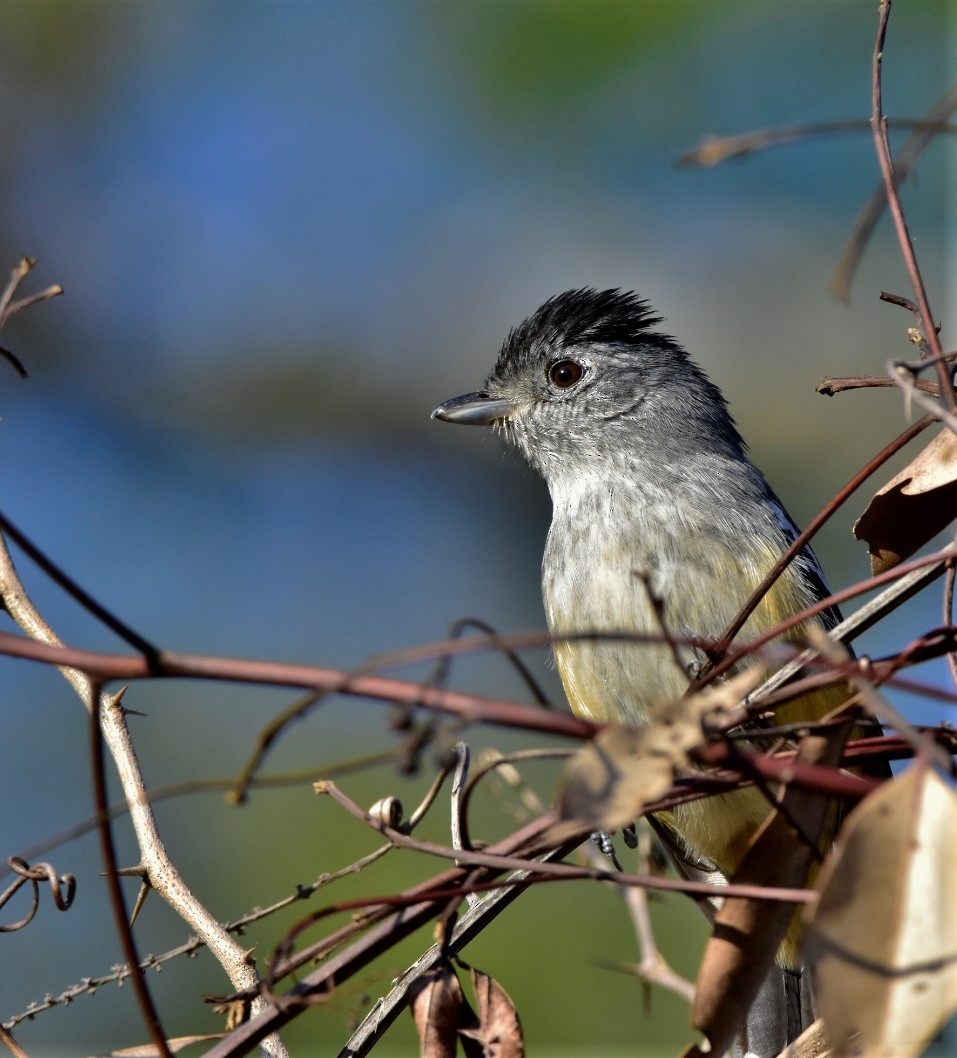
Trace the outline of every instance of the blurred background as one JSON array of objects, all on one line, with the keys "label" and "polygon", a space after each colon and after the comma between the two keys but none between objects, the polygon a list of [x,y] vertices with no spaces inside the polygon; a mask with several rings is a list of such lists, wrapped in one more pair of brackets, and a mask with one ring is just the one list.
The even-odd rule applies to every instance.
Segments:
[{"label": "blurred background", "polygon": [[[2,2],[0,16],[0,269],[26,254],[40,261],[25,290],[59,281],[67,295],[14,318],[1,337],[31,371],[26,383],[0,362],[0,508],[99,600],[164,648],[350,667],[373,655],[443,638],[456,618],[476,615],[506,632],[542,628],[538,565],[550,511],[544,487],[488,434],[429,421],[435,404],[481,384],[508,329],[551,295],[580,284],[639,290],[725,391],[755,458],[802,523],[909,421],[896,392],[859,392],[826,399],[813,392],[822,376],[881,372],[888,357],[909,356],[906,314],[877,300],[880,290],[911,294],[889,224],[882,223],[846,304],[827,287],[856,215],[880,179],[869,134],[814,139],[707,171],[675,164],[704,137],[810,121],[868,117],[877,4],[863,2],[412,2]],[[672,1054],[690,1038],[685,1006],[599,964],[638,959],[623,907],[614,891],[578,884],[529,893],[465,956],[499,979],[518,1004],[534,1054]],[[220,792],[164,801],[158,811],[169,850],[197,892],[223,920],[280,898],[377,844],[302,782],[228,808]],[[1,659],[5,709],[0,853],[17,854],[86,817],[92,807],[85,713],[56,672]],[[136,686],[126,700],[150,784],[235,774],[261,728],[293,694],[173,683]],[[31,927],[3,938],[0,1020],[120,961],[94,836],[44,854],[80,880],[76,906],[61,916],[46,899]],[[885,56],[885,110],[892,116],[923,116],[953,78],[954,5],[927,0],[894,6]],[[17,1028],[32,1056],[93,1053],[146,1041],[129,988],[106,987]],[[269,773],[314,769],[393,745],[389,709],[354,700],[329,704],[295,728],[268,759]],[[904,199],[933,306],[949,334],[950,146],[934,144]],[[399,952],[289,1033],[296,1054],[336,1054],[352,1022],[404,966]],[[220,1021],[194,998],[229,986],[205,955],[150,977],[169,1033],[215,1031]],[[67,642],[111,650],[121,646],[21,559],[26,585]],[[815,545],[835,588],[863,578],[868,559],[848,530],[867,500],[860,495]],[[704,931],[689,903],[656,901],[661,946],[678,969],[693,976]],[[501,660],[486,656],[457,662],[453,685],[525,701],[528,695]],[[938,596],[917,601],[861,647],[878,656],[940,622]],[[398,856],[320,902],[397,889],[439,868]],[[393,792],[412,805],[429,781],[386,766],[341,781],[363,803]],[[137,925],[144,954],[177,946],[188,933],[154,897]],[[416,1053],[405,1018],[377,1054]],[[543,743],[488,731],[469,731],[477,747]],[[906,699],[898,703],[916,720],[955,719],[953,713]],[[263,959],[281,927],[273,921],[249,936]],[[559,771],[541,765],[529,774],[548,799]],[[491,839],[509,824],[490,799],[485,809]],[[528,662],[561,701],[543,653]],[[118,825],[124,855],[136,859],[125,825]],[[403,950],[410,959],[432,939],[425,934]],[[442,807],[426,835],[443,840]]]}]

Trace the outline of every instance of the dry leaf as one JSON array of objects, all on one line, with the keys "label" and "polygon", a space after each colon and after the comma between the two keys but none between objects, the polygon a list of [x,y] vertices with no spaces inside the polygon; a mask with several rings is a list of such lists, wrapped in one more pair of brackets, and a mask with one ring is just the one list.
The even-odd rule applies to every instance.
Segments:
[{"label": "dry leaf", "polygon": [[[716,918],[713,934],[706,947],[698,977],[693,1012],[693,1026],[707,1035],[711,1054],[723,1054],[743,1026],[748,1013],[769,973],[779,972],[773,962],[794,918],[795,904],[740,898],[727,898]],[[733,878],[735,883],[792,888],[804,886],[812,865],[812,854],[807,844],[797,838],[790,820],[794,820],[805,836],[818,843],[834,808],[832,798],[797,786],[788,786],[782,800],[787,813],[771,814],[757,833]],[[838,765],[849,728],[844,728],[842,737],[807,736],[799,745],[795,760],[834,767]],[[776,1051],[787,1045],[787,1024],[783,978],[781,986],[775,993],[770,982],[767,994],[762,993],[761,1001],[770,1004],[765,1029]]]},{"label": "dry leaf", "polygon": [[836,1056],[853,1054],[862,1058],[908,1058],[919,1055],[957,1008],[957,793],[933,768],[919,761],[899,779],[885,784],[858,806],[845,823],[834,854],[822,870],[818,885],[820,900],[806,927],[806,954],[814,963],[819,1008]]},{"label": "dry leaf", "polygon": [[446,963],[423,975],[409,990],[411,1011],[418,1031],[422,1058],[455,1058],[459,1022],[466,1004],[459,980],[450,966]]},{"label": "dry leaf", "polygon": [[688,752],[704,744],[707,739],[703,723],[709,717],[716,718],[739,707],[743,697],[758,684],[763,671],[762,666],[754,666],[713,689],[707,689],[663,706],[657,712],[654,720],[639,728],[607,728],[572,757],[567,767],[559,804],[561,819],[586,823],[596,830],[616,830],[630,824],[641,815],[645,805],[661,797],[672,785],[675,768],[688,766]]},{"label": "dry leaf", "polygon": [[872,572],[876,575],[895,566],[909,557],[957,518],[957,438],[951,430],[944,428],[911,463],[876,494],[853,528],[855,537],[866,542],[871,559]]},{"label": "dry leaf", "polygon": [[511,999],[498,982],[488,975],[473,968],[471,972],[479,1010],[479,1027],[463,1031],[481,1042],[485,1058],[524,1058],[525,1052],[523,1032],[517,1010]]}]

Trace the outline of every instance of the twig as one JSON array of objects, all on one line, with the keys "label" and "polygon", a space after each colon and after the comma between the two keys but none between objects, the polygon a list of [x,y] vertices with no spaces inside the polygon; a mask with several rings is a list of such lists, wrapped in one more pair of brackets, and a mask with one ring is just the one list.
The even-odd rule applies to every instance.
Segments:
[{"label": "twig", "polygon": [[[445,940],[432,946],[414,964],[401,974],[392,990],[377,1001],[339,1054],[339,1058],[364,1058],[406,1005],[411,987],[441,959],[460,952],[524,891],[525,887],[521,883],[530,876],[520,871],[512,877],[513,884],[494,890],[477,901],[461,917]],[[557,851],[550,856],[559,856]]]},{"label": "twig", "polygon": [[[896,384],[893,379],[883,376],[827,377],[815,388],[820,395],[831,396],[847,391],[863,388],[893,388]],[[939,388],[936,383],[923,380],[915,380],[915,385],[924,392],[936,396],[939,392]]]},{"label": "twig", "polygon": [[[466,723],[479,722],[553,734],[576,739],[590,738],[600,726],[573,716],[451,690],[423,689],[420,684],[379,676],[355,676],[341,670],[287,663],[162,652],[153,664],[138,655],[118,655],[38,642],[0,631],[0,653],[80,670],[103,679],[128,681],[156,678],[186,678],[314,689],[351,696],[376,699],[400,705],[412,705],[453,715]],[[515,646],[527,643],[548,644],[555,638],[541,633],[510,637]],[[651,641],[655,637],[639,637],[623,632],[616,637],[630,641]],[[585,633],[579,638],[615,638],[614,633]],[[483,649],[485,643],[468,643],[467,650]]]},{"label": "twig", "polygon": [[[912,283],[918,308],[926,326],[926,338],[934,356],[942,356],[943,351],[934,323],[935,317],[931,310],[901,202],[889,143],[887,118],[883,116],[882,83],[882,58],[892,0],[880,0],[879,22],[872,67],[872,109],[871,126],[884,183],[889,210],[897,232],[899,246]],[[949,373],[941,359],[936,365],[943,409],[951,413],[955,407],[954,391]]]},{"label": "twig", "polygon": [[[903,390],[908,400],[920,406],[945,425],[953,432],[957,433],[957,413],[943,404],[939,399],[929,396],[916,385],[910,366],[898,361],[890,360],[887,364],[888,373],[894,384]],[[942,366],[942,361],[938,361],[938,366]]]},{"label": "twig", "polygon": [[0,1040],[15,1058],[30,1058],[27,1053],[4,1027],[0,1025]]},{"label": "twig", "polygon": [[[945,624],[952,627],[954,622],[954,606],[955,584],[957,580],[957,563],[951,562],[947,567],[944,596],[943,611],[943,616]],[[957,687],[957,651],[947,651],[947,659],[952,679]]]},{"label": "twig", "polygon": [[[645,874],[623,874],[609,868],[590,868],[557,863],[533,864],[530,857],[542,854],[547,849],[533,848],[527,855],[519,856],[496,852],[494,846],[481,850],[458,850],[432,842],[416,840],[373,819],[342,791],[330,784],[329,794],[351,814],[388,837],[400,846],[454,861],[459,861],[459,865],[487,867],[497,872],[533,870],[535,874],[549,875],[566,880],[590,879],[630,884],[707,896],[714,895],[715,886],[697,885],[681,880],[661,878]],[[785,774],[797,785],[810,785],[819,790],[819,780],[826,788],[833,787],[832,774],[828,769],[810,765],[802,765],[791,760],[779,761],[764,755],[755,755],[752,759],[753,767],[779,782]],[[759,888],[761,897],[778,900],[790,900],[798,890],[773,890],[751,886],[721,886],[721,894],[754,895]],[[574,840],[575,847],[588,836],[588,825],[579,828],[567,827],[569,837],[563,838],[562,845]],[[874,785],[853,775],[837,779],[843,789],[845,779],[851,779],[851,787],[859,793],[864,789],[870,790]],[[393,904],[390,898],[374,897],[360,904]],[[541,838],[547,844],[553,839],[550,831]],[[806,894],[797,896],[798,901],[811,899]],[[417,887],[416,894],[425,891],[422,887]],[[328,909],[320,913],[323,917],[329,913]],[[296,926],[290,935],[302,927]]]},{"label": "twig", "polygon": [[[498,648],[516,671],[532,695],[536,703],[544,708],[554,708],[538,682],[517,653],[506,645],[499,645]],[[494,645],[500,643],[500,633],[488,622],[472,617],[458,619],[452,626],[446,639],[457,640],[467,628],[473,628],[488,636]],[[450,674],[451,654],[445,653],[439,659],[434,672],[423,682],[428,686],[445,686]],[[384,658],[372,658],[371,666],[380,671],[388,664]]]},{"label": "twig", "polygon": [[649,907],[647,890],[639,887],[625,887],[624,898],[638,941],[641,958],[634,970],[642,980],[650,984],[656,984],[678,995],[690,1004],[694,1001],[695,988],[693,983],[674,970],[661,953],[655,938]]},{"label": "twig", "polygon": [[[467,743],[460,741],[453,748],[456,760],[452,782],[450,812],[451,844],[454,849],[467,849],[471,846],[467,838],[466,823],[463,810],[463,792],[468,780],[470,760],[470,749]],[[471,906],[475,901],[470,897],[469,902]]]},{"label": "twig", "polygon": [[[145,868],[152,886],[200,936],[220,963],[236,988],[255,988],[260,980],[254,963],[190,891],[167,855],[161,839],[126,722],[120,695],[100,694],[99,682],[80,668],[60,665],[60,670],[91,713],[98,717],[99,725],[118,770]],[[30,600],[15,568],[4,538],[0,533],[0,595],[7,610],[19,627],[37,642],[36,647],[57,650],[62,649],[61,641]],[[279,1039],[264,1043],[264,1049],[276,1058],[285,1058],[287,1052]],[[106,797],[97,809],[102,834],[108,820]],[[142,663],[150,664],[144,656]]]},{"label": "twig", "polygon": [[[391,747],[385,750],[320,768],[315,767],[304,770],[259,777],[252,784],[255,788],[264,789],[313,783],[320,778],[340,776],[376,765],[396,761],[397,748]],[[231,776],[195,779],[147,788],[147,795],[153,805],[167,799],[197,794],[229,791],[236,785],[236,778]],[[96,829],[97,816],[90,816],[58,833],[39,841],[19,852],[19,858],[28,862]],[[129,812],[129,807],[125,799],[109,804],[108,813],[110,818],[115,819]],[[0,862],[0,879],[11,873],[8,865]]]},{"label": "twig", "polygon": [[61,878],[49,863],[40,863],[32,866],[21,857],[12,856],[7,859],[8,869],[17,875],[17,879],[0,896],[0,908],[4,907],[21,888],[28,883],[32,886],[32,905],[26,915],[17,922],[0,925],[0,933],[14,932],[26,927],[33,919],[39,907],[40,898],[39,883],[45,880],[49,883],[54,904],[58,910],[66,911],[73,905],[76,889],[75,875],[67,874]]},{"label": "twig", "polygon": [[[12,271],[7,285],[0,295],[0,329],[6,323],[9,318],[26,308],[41,301],[63,294],[63,288],[58,284],[54,284],[38,293],[14,302],[13,298],[20,285],[36,264],[34,259],[23,257],[18,264]],[[18,370],[25,376],[26,372],[17,361]]]},{"label": "twig", "polygon": [[864,657],[853,663],[846,650],[823,634],[817,648],[823,657],[834,665],[843,665],[848,674],[848,679],[857,691],[868,711],[883,723],[896,729],[900,735],[910,743],[916,754],[927,752],[936,765],[948,771],[952,771],[952,763],[948,755],[938,746],[924,737],[877,690],[871,677],[869,660]]},{"label": "twig", "polygon": [[155,646],[124,623],[84,590],[50,559],[24,534],[0,512],[0,530],[16,543],[54,582],[105,625],[148,659],[155,657],[159,652]]},{"label": "twig", "polygon": [[[712,167],[748,154],[821,136],[870,131],[868,119],[854,118],[849,119],[815,122],[780,127],[727,136],[709,135],[695,148],[679,157],[676,165],[687,166]],[[895,118],[890,123],[894,129],[909,129],[933,136],[943,132],[957,132],[957,126],[935,118],[936,111],[925,119]]]},{"label": "twig", "polygon": [[246,803],[249,788],[255,780],[258,771],[271,747],[283,731],[294,722],[302,719],[326,696],[324,692],[306,694],[298,699],[272,719],[257,735],[255,748],[244,766],[227,798],[230,804],[239,805]]},{"label": "twig", "polygon": [[862,468],[834,497],[797,537],[767,575],[754,590],[739,612],[720,638],[720,651],[726,650],[729,645],[775,582],[821,528],[860,486],[901,449],[935,421],[934,416],[926,416],[905,430]]},{"label": "twig", "polygon": [[[946,564],[946,558],[937,563],[923,563],[917,568],[908,571],[876,597],[870,600],[830,631],[829,635],[834,641],[846,644],[851,642],[872,627],[888,613],[897,608],[940,576]],[[817,651],[809,649],[774,673],[751,697],[751,702],[760,703],[766,700],[773,692],[787,683],[814,659]]]},{"label": "twig", "polygon": [[[843,300],[848,299],[852,282],[864,250],[887,204],[887,195],[882,181],[860,212],[831,281],[830,288],[835,295]],[[957,87],[953,87],[928,114],[925,128],[920,128],[915,124],[915,133],[910,136],[896,156],[893,163],[898,183],[902,184],[909,178],[922,154],[957,107]],[[901,124],[896,119],[889,122],[893,128]]]},{"label": "twig", "polygon": [[[651,916],[647,890],[643,887],[627,886],[618,886],[633,926],[638,947],[640,960],[637,965],[608,963],[604,964],[610,968],[633,973],[646,984],[659,986],[676,994],[690,1004],[694,1001],[695,987],[693,983],[675,971],[663,956],[657,943]],[[641,828],[641,837],[639,841],[639,861],[646,872],[651,858],[652,829],[646,822]],[[593,863],[601,853],[591,843],[586,854]]]},{"label": "twig", "polygon": [[[874,589],[898,582],[893,588],[863,606],[850,618],[840,623],[830,634],[837,641],[848,642],[874,624],[887,612],[895,608],[942,574],[947,561],[957,557],[957,545],[943,549],[933,555],[922,557],[900,565],[833,594],[793,616],[774,629],[726,656],[710,675],[712,679],[722,674],[768,643],[826,610]],[[811,650],[778,671],[751,696],[752,700],[780,686],[798,672],[816,652]]]},{"label": "twig", "polygon": [[131,970],[132,981],[143,1019],[152,1040],[162,1058],[172,1058],[165,1033],[142,970],[120,881],[111,824],[106,809],[108,804],[103,746],[99,710],[107,704],[98,686],[90,685],[90,699],[96,706],[90,710],[89,728],[94,794],[101,848],[108,888],[116,926],[127,963]]},{"label": "twig", "polygon": [[480,764],[471,776],[463,798],[463,817],[467,823],[469,815],[469,806],[473,795],[480,783],[493,773],[500,771],[504,773],[502,777],[505,784],[515,790],[519,790],[524,810],[542,815],[546,809],[539,797],[527,787],[515,766],[518,763],[549,760],[567,760],[574,751],[570,749],[530,749],[504,754],[496,750],[486,750]]},{"label": "twig", "polygon": [[[293,722],[300,720],[325,700],[329,694],[340,688],[327,688],[299,699],[269,722],[257,737],[255,749],[241,773],[231,797],[232,802],[238,804],[245,801],[248,786],[273,744]],[[463,618],[453,624],[446,642],[457,642],[465,628],[474,627],[484,632],[488,638],[486,648],[501,651],[517,671],[539,705],[551,709],[551,703],[515,650],[504,644],[497,631],[490,625],[476,618]],[[407,651],[373,657],[344,676],[343,684],[357,677],[377,672],[396,664],[407,664]],[[450,673],[452,649],[439,653],[436,668],[420,685],[424,688],[443,688]]]}]

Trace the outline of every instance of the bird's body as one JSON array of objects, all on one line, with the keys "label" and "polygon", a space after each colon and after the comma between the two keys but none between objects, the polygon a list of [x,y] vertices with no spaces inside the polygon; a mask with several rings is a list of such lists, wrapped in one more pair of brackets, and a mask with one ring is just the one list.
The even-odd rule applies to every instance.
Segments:
[{"label": "bird's body", "polygon": [[[547,481],[554,509],[542,566],[543,598],[556,661],[572,710],[592,720],[637,725],[654,717],[657,705],[681,697],[708,657],[700,645],[720,637],[797,534],[780,501],[750,459],[720,392],[674,340],[654,329],[660,321],[643,301],[628,293],[582,289],[554,297],[509,334],[483,390],[446,402],[434,414],[449,421],[493,425]],[[752,788],[683,804],[663,820],[693,859],[710,861],[729,878],[770,809],[764,795]],[[764,596],[739,633],[738,643],[759,637],[828,595],[814,552],[806,547]],[[779,723],[818,719],[839,705],[845,693],[840,688],[801,697],[776,711]],[[839,617],[834,609],[810,621],[831,627]],[[786,962],[794,960],[794,944],[783,949]]]},{"label": "bird's body", "polygon": [[[549,630],[557,639],[553,653],[571,709],[590,720],[638,725],[654,717],[656,706],[680,697],[706,660],[706,654],[680,641],[716,639],[728,627],[749,596],[789,546],[765,499],[709,508],[694,502],[694,484],[681,489],[679,477],[695,468],[684,467],[670,472],[671,495],[650,486],[638,459],[628,482],[609,489],[608,484],[552,488],[553,518],[543,560],[543,595]],[[769,808],[765,796],[752,788],[679,806],[666,819],[689,849],[731,874]],[[741,641],[757,638],[817,601],[814,588],[794,566],[785,572],[776,592],[762,600],[742,630]],[[778,722],[817,719],[836,707],[843,692],[831,690],[779,708]],[[637,633],[647,639],[628,643],[615,638],[560,638],[581,633]],[[760,490],[763,480],[743,478],[741,491]],[[727,467],[697,481],[728,478]],[[757,518],[764,521],[764,532],[755,534],[751,528]],[[711,596],[707,612],[701,611],[700,594]],[[673,644],[661,642],[663,631],[673,635]]]}]

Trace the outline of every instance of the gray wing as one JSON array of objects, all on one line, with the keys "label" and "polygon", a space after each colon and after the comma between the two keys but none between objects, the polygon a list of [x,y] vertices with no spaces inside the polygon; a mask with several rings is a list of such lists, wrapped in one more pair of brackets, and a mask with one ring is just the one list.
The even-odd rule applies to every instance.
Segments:
[{"label": "gray wing", "polygon": [[[794,564],[816,600],[823,600],[831,594],[822,568],[811,546],[807,543],[794,560]],[[769,491],[768,502],[776,518],[777,522],[789,545],[793,544],[800,536],[800,532],[783,505],[774,493]],[[826,629],[830,630],[840,623],[842,616],[837,605],[829,607],[820,614]]]}]

